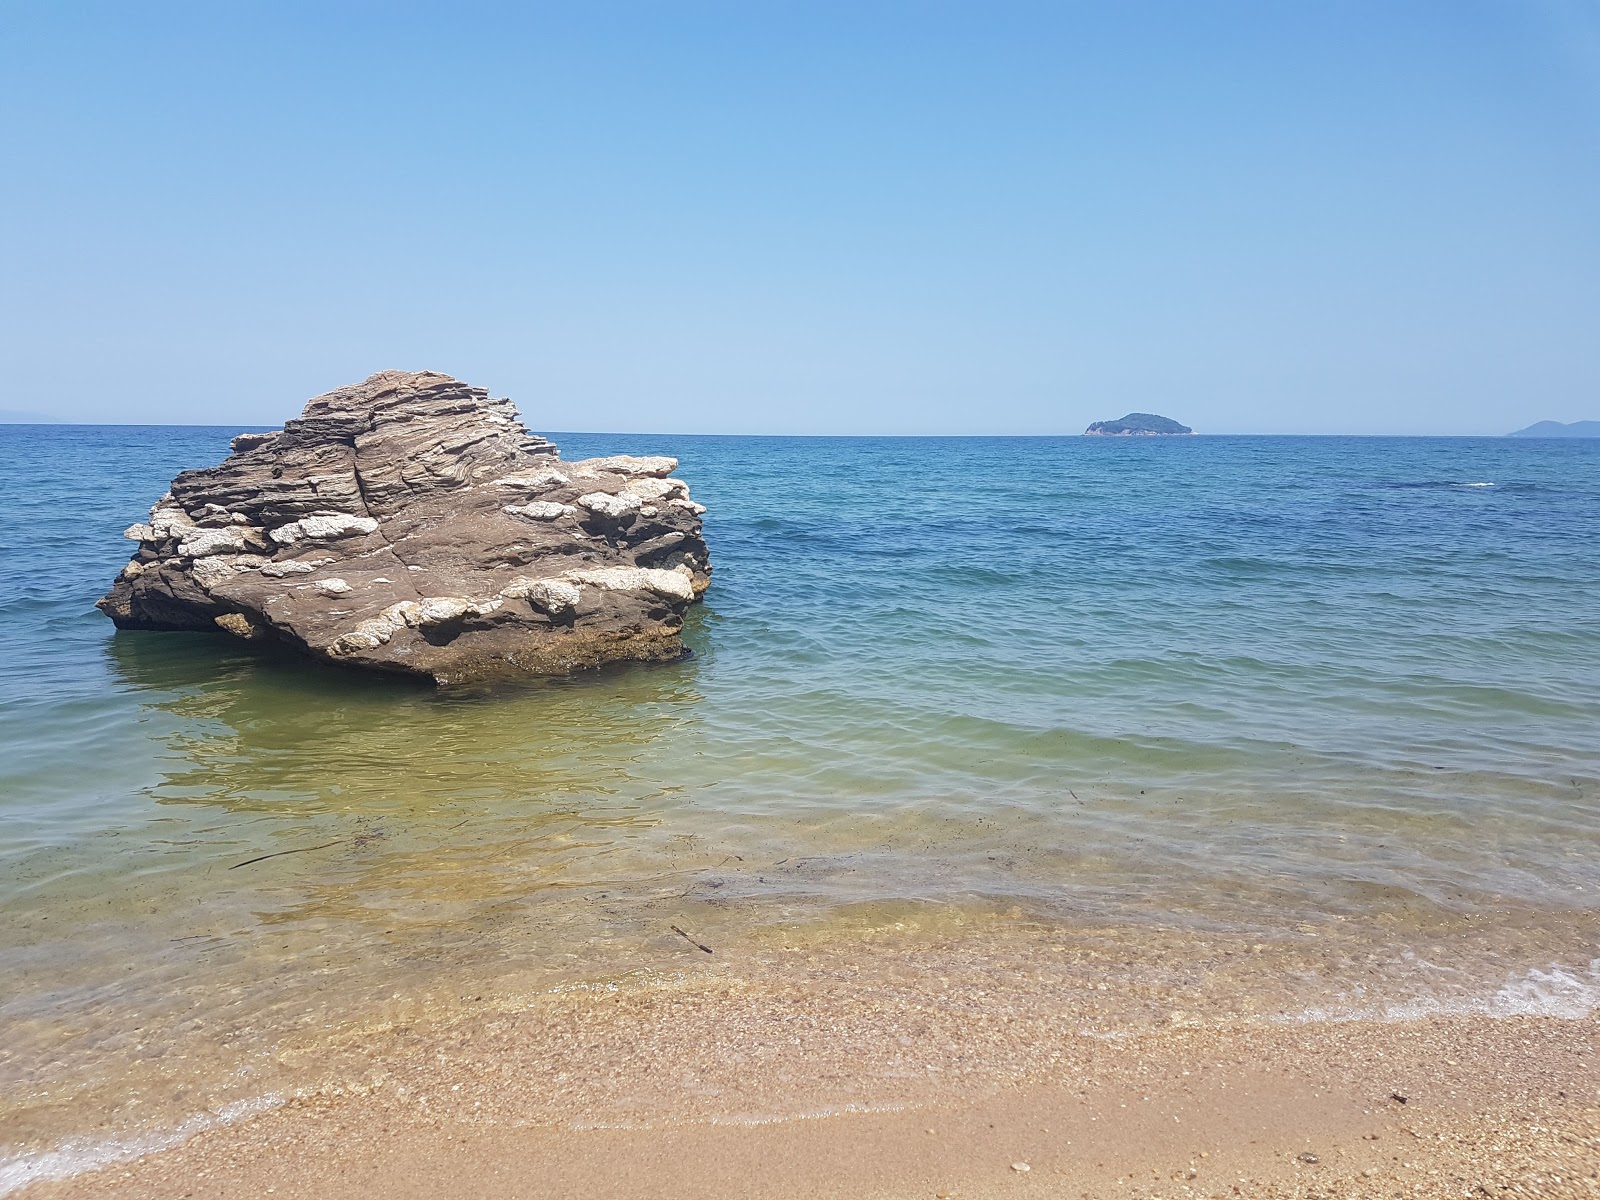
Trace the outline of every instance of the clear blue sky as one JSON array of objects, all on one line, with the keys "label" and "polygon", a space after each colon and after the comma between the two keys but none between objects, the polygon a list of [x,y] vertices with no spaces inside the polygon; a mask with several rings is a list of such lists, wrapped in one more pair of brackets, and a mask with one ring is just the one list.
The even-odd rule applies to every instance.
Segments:
[{"label": "clear blue sky", "polygon": [[0,406],[92,421],[278,423],[311,395],[387,367],[442,370],[515,398],[535,429],[840,433],[1072,433],[1130,410],[1162,412],[1209,432],[1500,433],[1538,419],[1600,418],[1600,2],[1355,2],[764,3],[377,4],[0,2],[0,238],[4,238]]}]

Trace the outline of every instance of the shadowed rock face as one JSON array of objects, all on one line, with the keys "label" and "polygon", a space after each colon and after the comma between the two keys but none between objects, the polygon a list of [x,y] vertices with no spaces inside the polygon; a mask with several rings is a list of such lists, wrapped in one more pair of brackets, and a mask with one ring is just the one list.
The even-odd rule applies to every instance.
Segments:
[{"label": "shadowed rock face", "polygon": [[680,656],[683,613],[709,586],[710,568],[697,505],[682,480],[670,478],[676,459],[622,456],[563,463],[553,444],[526,431],[513,404],[439,373],[384,372],[309,401],[301,417],[274,433],[240,435],[220,466],[181,473],[143,521],[125,531],[140,547],[98,606],[121,628],[224,631],[249,640],[277,639],[342,665],[431,677],[440,684],[524,674],[556,674],[621,660],[665,660]]}]

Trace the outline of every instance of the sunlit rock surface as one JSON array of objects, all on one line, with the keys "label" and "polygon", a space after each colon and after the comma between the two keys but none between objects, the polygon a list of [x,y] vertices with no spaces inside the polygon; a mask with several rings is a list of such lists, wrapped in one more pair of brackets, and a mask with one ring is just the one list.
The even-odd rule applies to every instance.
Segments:
[{"label": "sunlit rock surface", "polygon": [[390,371],[312,399],[282,431],[239,435],[227,460],[214,468],[182,472],[144,520],[125,531],[139,549],[98,605],[120,628],[223,631],[253,641],[279,640],[341,665],[430,677],[441,684],[529,674],[557,674],[620,660],[666,660],[680,656],[683,613],[709,586],[710,568],[700,515],[671,458],[621,456],[563,463],[555,445],[526,431],[513,404],[441,374]]}]

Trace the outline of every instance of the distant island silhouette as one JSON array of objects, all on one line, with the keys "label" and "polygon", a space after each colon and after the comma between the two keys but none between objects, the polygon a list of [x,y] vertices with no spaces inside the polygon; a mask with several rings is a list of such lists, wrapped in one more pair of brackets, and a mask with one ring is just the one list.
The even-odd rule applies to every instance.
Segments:
[{"label": "distant island silhouette", "polygon": [[1094,422],[1085,430],[1085,436],[1148,436],[1189,435],[1195,431],[1167,417],[1145,413],[1131,413],[1118,420]]},{"label": "distant island silhouette", "polygon": [[1592,420],[1579,421],[1566,424],[1554,421],[1544,420],[1507,435],[1511,437],[1540,438],[1549,438],[1600,437],[1600,421]]}]

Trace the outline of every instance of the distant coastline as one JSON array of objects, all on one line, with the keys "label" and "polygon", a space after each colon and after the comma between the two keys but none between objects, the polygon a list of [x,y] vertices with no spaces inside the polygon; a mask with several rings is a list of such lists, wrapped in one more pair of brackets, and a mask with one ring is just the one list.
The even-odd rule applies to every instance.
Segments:
[{"label": "distant coastline", "polygon": [[1566,424],[1546,419],[1505,436],[1527,438],[1600,438],[1600,421],[1594,420],[1578,421]]}]

